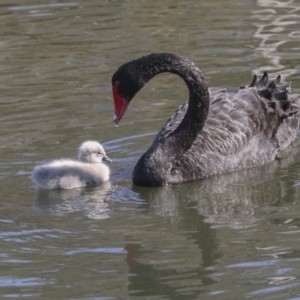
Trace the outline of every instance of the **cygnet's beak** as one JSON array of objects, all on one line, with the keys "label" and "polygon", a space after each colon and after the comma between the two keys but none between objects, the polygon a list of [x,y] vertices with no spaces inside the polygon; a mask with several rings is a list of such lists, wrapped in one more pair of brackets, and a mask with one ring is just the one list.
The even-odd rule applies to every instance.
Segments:
[{"label": "cygnet's beak", "polygon": [[107,161],[111,163],[112,161],[109,157],[105,155],[102,160],[105,161]]}]

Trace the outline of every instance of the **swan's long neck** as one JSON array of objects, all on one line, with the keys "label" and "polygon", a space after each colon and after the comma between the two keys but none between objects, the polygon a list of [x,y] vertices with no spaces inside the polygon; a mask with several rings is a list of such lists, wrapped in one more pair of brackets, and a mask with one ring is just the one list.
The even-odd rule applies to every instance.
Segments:
[{"label": "swan's long neck", "polygon": [[209,108],[209,95],[207,85],[201,72],[192,62],[176,54],[171,54],[164,53],[160,54],[152,54],[137,60],[134,70],[139,74],[139,86],[140,88],[153,77],[159,73],[170,72],[179,75],[185,82],[189,91],[189,105],[186,113],[182,121],[176,129],[170,135],[157,138],[150,148],[140,159],[136,165],[133,174],[133,182],[138,185],[145,186],[154,186],[173,181],[172,170],[180,165],[179,161],[182,155],[189,149],[206,122]]},{"label": "swan's long neck", "polygon": [[204,125],[208,114],[209,106],[209,95],[206,82],[202,73],[193,62],[179,55],[164,53],[158,53],[156,54],[151,54],[141,59],[142,62],[141,67],[142,76],[145,83],[159,73],[168,72],[179,75],[185,82],[189,91],[189,107],[181,123],[174,132],[163,140],[158,140],[158,146],[160,145],[166,149],[168,156],[172,155],[173,159],[179,158],[182,154],[190,148],[198,133],[200,132]]}]

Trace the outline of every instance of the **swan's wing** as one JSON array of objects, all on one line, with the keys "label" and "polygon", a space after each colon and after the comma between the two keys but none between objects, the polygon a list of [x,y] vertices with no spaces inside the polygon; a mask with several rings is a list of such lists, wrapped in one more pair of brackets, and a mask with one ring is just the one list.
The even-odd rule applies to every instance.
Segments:
[{"label": "swan's wing", "polygon": [[[174,131],[178,126],[181,122],[187,110],[188,106],[188,99],[187,101],[183,103],[167,121],[163,127],[161,129],[157,135],[154,142],[166,137]],[[209,90],[210,102],[211,102],[217,97],[221,95],[225,95],[226,93],[226,89],[218,87],[211,87],[213,88],[209,88]]]},{"label": "swan's wing", "polygon": [[290,97],[288,85],[278,86],[279,81],[272,82],[267,85],[266,75],[261,80],[246,88],[240,89],[236,94],[218,93],[212,101],[207,121],[204,127],[197,137],[189,150],[183,154],[177,169],[173,172],[179,178],[187,180],[193,180],[197,178],[202,178],[257,166],[267,163],[282,155],[280,151],[284,150],[296,138],[299,121],[299,100]]},{"label": "swan's wing", "polygon": [[236,94],[221,93],[217,94],[211,102],[210,112],[205,126],[195,141],[195,146],[202,149],[202,153],[214,152],[224,156],[236,155],[238,153],[243,153],[251,158],[255,152],[256,157],[260,157],[262,163],[265,161],[272,160],[278,151],[284,149],[296,138],[297,130],[299,123],[299,113],[300,105],[299,100],[290,96],[289,84],[279,85],[280,80],[280,76],[270,83],[268,81],[268,76],[266,72],[258,82],[256,75],[250,86],[240,89]]},{"label": "swan's wing", "polygon": [[210,89],[209,87],[209,92],[210,102],[212,102],[215,98],[217,96],[220,94],[223,94],[227,92],[227,89],[226,89],[219,87],[211,87]]},{"label": "swan's wing", "polygon": [[176,110],[174,114],[170,117],[162,128],[157,135],[154,141],[154,143],[160,140],[162,140],[171,134],[178,126],[181,122],[187,110],[188,106],[188,101],[186,101]]},{"label": "swan's wing", "polygon": [[[225,89],[215,88],[210,88],[210,111],[205,126],[197,137],[192,148],[198,148],[197,152],[213,152],[226,156],[243,151],[257,151],[258,155],[264,154],[269,155],[273,154],[276,149],[281,150],[285,148],[295,139],[299,123],[299,112],[300,104],[298,99],[290,97],[290,89],[288,84],[279,85],[280,80],[280,76],[268,84],[268,75],[265,73],[259,81],[255,75],[251,84],[247,87],[243,87],[235,93],[228,93]],[[164,139],[176,129],[182,120],[188,108],[188,101],[185,101],[177,110],[166,123],[158,134],[154,142]],[[254,144],[257,149],[251,149]]]}]

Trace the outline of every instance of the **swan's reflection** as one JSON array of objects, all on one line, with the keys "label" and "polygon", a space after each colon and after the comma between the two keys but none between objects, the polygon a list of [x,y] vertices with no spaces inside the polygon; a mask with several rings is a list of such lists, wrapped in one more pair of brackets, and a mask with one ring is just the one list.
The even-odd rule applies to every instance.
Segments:
[{"label": "swan's reflection", "polygon": [[[153,286],[152,295],[168,295],[172,300],[177,294],[173,287],[202,291],[201,287],[217,283],[219,275],[228,270],[217,271],[220,266],[219,259],[224,265],[232,263],[232,252],[227,253],[226,249],[232,241],[237,242],[244,242],[246,231],[248,240],[255,236],[259,227],[265,223],[264,218],[270,208],[274,211],[283,207],[286,203],[299,199],[300,193],[295,184],[299,178],[300,161],[297,148],[300,141],[294,144],[295,154],[281,160],[270,163],[259,168],[228,174],[218,177],[180,185],[172,185],[159,188],[144,188],[133,186],[133,190],[138,194],[140,198],[147,201],[150,209],[167,223],[158,222],[156,235],[143,231],[143,236],[147,235],[147,239],[142,239],[138,233],[134,232],[126,237],[127,242],[125,246],[129,273],[136,275],[128,277],[129,284],[127,289],[135,291],[138,296],[149,295],[149,286]],[[161,232],[165,233],[165,240],[161,240]],[[167,255],[163,253],[164,248],[169,251]]]},{"label": "swan's reflection", "polygon": [[[287,192],[292,193],[298,193],[298,189],[291,186],[298,180],[297,167],[300,163],[298,157],[299,138],[285,154],[289,156],[281,160],[270,163],[261,167],[232,173],[217,177],[180,185],[172,185],[159,188],[142,188],[133,186],[133,190],[137,192],[141,198],[148,201],[157,214],[167,219],[174,224],[179,223],[187,217],[182,215],[182,206],[192,207],[197,210],[198,214],[204,217],[206,222],[210,223],[215,227],[227,227],[235,229],[251,227],[255,225],[262,215],[262,207],[277,205],[277,203],[286,198]],[[289,180],[295,181],[292,184],[285,179],[287,167],[289,174]],[[287,198],[292,199],[296,199],[289,194]],[[288,190],[286,187],[287,183],[291,185]],[[296,177],[293,180],[293,171]]]},{"label": "swan's reflection", "polygon": [[104,219],[109,218],[109,209],[107,201],[109,199],[111,192],[111,183],[107,181],[97,187],[86,189],[57,190],[44,190],[40,189],[36,192],[34,204],[35,208],[41,212],[53,214],[60,216],[64,214],[79,211],[84,211],[85,215],[90,218],[95,219]]}]

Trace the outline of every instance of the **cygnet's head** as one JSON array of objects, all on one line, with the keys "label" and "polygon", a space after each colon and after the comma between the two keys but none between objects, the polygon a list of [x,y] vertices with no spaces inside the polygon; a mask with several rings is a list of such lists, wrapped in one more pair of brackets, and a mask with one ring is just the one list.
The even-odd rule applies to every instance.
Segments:
[{"label": "cygnet's head", "polygon": [[90,163],[100,163],[103,161],[113,162],[112,161],[108,156],[107,157],[105,151],[101,144],[96,141],[86,141],[80,146],[79,151],[78,157],[79,161]]}]

